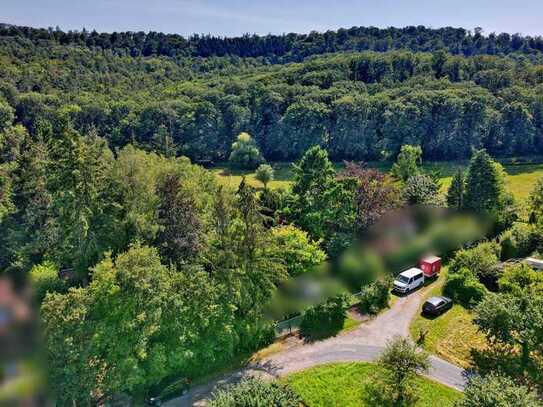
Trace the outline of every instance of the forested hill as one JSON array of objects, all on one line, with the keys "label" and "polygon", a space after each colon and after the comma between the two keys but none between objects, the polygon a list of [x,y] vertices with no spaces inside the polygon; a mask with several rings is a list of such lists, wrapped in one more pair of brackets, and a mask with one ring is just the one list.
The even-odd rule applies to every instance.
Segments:
[{"label": "forested hill", "polygon": [[[455,55],[438,48],[442,41],[459,52],[466,43],[487,44],[491,37],[467,34],[466,30],[410,28],[398,30],[356,29],[365,34],[349,37],[351,30],[333,32],[331,44],[345,44],[372,37],[370,49],[388,37],[395,44],[434,52],[416,52],[407,50],[348,52],[309,56],[300,62],[272,64],[264,58],[225,56],[201,57],[197,49],[211,39],[189,39],[159,34],[145,34],[123,53],[97,47],[96,38],[103,38],[106,48],[141,35],[77,33],[4,27],[0,39],[0,134],[7,133],[6,139],[18,137],[15,131],[28,131],[33,138],[54,139],[69,129],[84,135],[95,134],[106,139],[112,149],[131,143],[146,149],[187,156],[195,160],[227,160],[233,142],[240,132],[250,132],[267,160],[297,160],[311,145],[321,145],[327,149],[334,160],[371,160],[395,157],[402,144],[421,145],[425,158],[440,160],[468,158],[473,148],[485,148],[494,156],[513,156],[543,153],[543,74],[542,55],[534,50],[541,40],[499,35],[495,40],[509,50],[533,50],[531,55],[518,52],[502,55]],[[186,46],[188,56],[133,56],[132,51],[144,46],[152,38],[176,38]],[[328,34],[277,37],[295,47],[323,42]],[[267,51],[259,45],[276,37],[249,37],[241,41],[256,41],[250,47],[254,55]],[[217,40],[216,44],[235,44],[235,39]]]},{"label": "forested hill", "polygon": [[500,55],[514,53],[535,54],[543,52],[543,38],[507,34],[507,33],[483,35],[479,28],[472,32],[466,29],[449,27],[437,29],[431,29],[423,26],[400,28],[355,27],[322,33],[269,35],[263,36],[251,35],[229,38],[206,35],[204,36],[195,35],[189,38],[174,34],[166,34],[155,32],[122,32],[106,33],[90,32],[85,30],[64,32],[58,29],[44,29],[7,25],[0,25],[0,36],[25,38],[37,45],[47,40],[62,45],[74,45],[105,49],[132,56],[186,56],[201,57],[220,56],[263,57],[272,62],[300,61],[306,56],[344,51],[366,51],[370,50],[382,52],[400,49],[427,52],[443,49],[455,55]]}]

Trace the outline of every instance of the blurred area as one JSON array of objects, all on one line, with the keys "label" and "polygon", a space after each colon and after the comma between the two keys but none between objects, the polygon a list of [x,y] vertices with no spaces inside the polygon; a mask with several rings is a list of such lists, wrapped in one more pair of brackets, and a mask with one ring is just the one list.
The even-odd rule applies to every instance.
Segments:
[{"label": "blurred area", "polygon": [[39,345],[38,327],[36,315],[32,305],[31,288],[25,284],[17,283],[7,276],[1,276],[0,281],[0,406],[17,406],[30,407],[47,405],[45,394],[45,377],[43,373]]},{"label": "blurred area", "polygon": [[385,216],[339,256],[322,265],[318,271],[291,280],[279,290],[270,307],[271,318],[288,318],[299,314],[311,306],[318,304],[339,293],[358,294],[371,283],[380,279],[390,279],[406,269],[417,265],[424,256],[437,255],[445,259],[457,249],[467,246],[483,238],[492,226],[491,220],[465,213],[453,212],[443,208],[419,206],[392,212]]}]

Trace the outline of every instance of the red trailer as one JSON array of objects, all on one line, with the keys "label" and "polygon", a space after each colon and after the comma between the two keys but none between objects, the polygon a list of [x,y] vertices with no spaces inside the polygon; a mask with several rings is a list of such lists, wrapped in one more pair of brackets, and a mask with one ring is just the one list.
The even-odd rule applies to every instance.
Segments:
[{"label": "red trailer", "polygon": [[422,259],[419,264],[419,268],[423,271],[425,277],[430,278],[438,275],[440,271],[441,267],[441,258],[436,256],[429,256]]}]

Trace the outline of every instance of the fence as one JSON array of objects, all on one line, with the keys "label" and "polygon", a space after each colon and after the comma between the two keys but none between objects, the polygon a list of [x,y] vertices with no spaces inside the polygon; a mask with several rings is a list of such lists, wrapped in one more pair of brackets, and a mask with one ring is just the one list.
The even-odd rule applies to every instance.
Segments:
[{"label": "fence", "polygon": [[[275,326],[276,337],[281,337],[294,332],[298,331],[300,329],[300,325],[303,319],[303,314],[289,319],[278,322]],[[363,294],[363,291],[352,294],[350,298],[349,305],[351,307],[359,303],[361,298]]]}]

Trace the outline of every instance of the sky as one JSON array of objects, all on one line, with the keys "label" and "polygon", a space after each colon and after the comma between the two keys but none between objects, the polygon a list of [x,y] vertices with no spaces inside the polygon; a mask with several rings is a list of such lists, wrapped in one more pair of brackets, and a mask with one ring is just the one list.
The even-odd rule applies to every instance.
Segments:
[{"label": "sky", "polygon": [[0,22],[38,27],[59,27],[64,30],[96,29],[101,32],[126,31],[156,31],[181,34],[187,36],[194,33],[233,36],[247,33],[266,34],[270,33],[277,34],[292,32],[302,33],[356,26],[401,27],[412,25],[423,25],[434,28],[448,26],[469,28],[482,27],[485,33],[498,32],[520,33],[526,35],[543,35],[543,0],[310,0],[0,0]]}]

